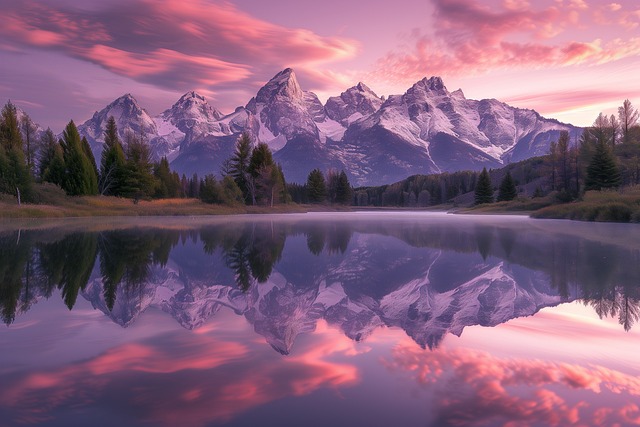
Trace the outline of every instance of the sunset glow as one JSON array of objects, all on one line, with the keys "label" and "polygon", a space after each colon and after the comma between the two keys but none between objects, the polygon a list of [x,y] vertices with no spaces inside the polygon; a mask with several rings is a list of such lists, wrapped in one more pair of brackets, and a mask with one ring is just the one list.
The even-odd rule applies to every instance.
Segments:
[{"label": "sunset glow", "polygon": [[131,93],[153,114],[158,114],[190,89],[198,91],[225,114],[246,103],[269,78],[286,67],[295,68],[303,89],[316,92],[323,101],[362,81],[380,95],[400,94],[422,77],[441,76],[450,91],[461,88],[469,99],[495,98],[518,107],[535,109],[545,116],[582,126],[590,125],[599,112],[614,113],[625,98],[640,99],[637,71],[640,64],[640,11],[635,1],[551,0],[532,2],[525,0],[401,0],[397,2],[370,1],[364,9],[362,4],[332,0],[313,5],[288,1],[260,2],[253,0],[200,0],[64,1],[34,0],[22,2],[1,1],[5,22],[0,29],[1,95],[27,110],[36,121],[57,131],[71,118],[81,123],[121,94]]}]

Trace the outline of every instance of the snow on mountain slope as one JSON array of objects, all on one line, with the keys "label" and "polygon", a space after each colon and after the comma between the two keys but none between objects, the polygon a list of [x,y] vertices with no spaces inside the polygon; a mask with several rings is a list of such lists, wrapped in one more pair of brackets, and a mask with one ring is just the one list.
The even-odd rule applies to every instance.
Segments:
[{"label": "snow on mountain slope", "polygon": [[158,132],[156,123],[143,108],[140,107],[136,99],[130,94],[125,94],[114,101],[99,112],[95,112],[91,118],[77,128],[81,135],[86,136],[96,159],[100,159],[106,126],[108,119],[112,116],[115,118],[119,136],[122,141],[126,141],[128,133],[139,136],[141,135],[150,141],[158,136]]},{"label": "snow on mountain slope", "polygon": [[170,109],[166,110],[158,117],[174,126],[185,136],[185,140],[187,144],[192,141],[219,130],[214,124],[222,118],[222,114],[208,103],[204,97],[192,91],[182,96]]},{"label": "snow on mountain slope", "polygon": [[128,131],[143,135],[150,143],[154,157],[168,156],[174,169],[187,175],[219,172],[220,166],[233,150],[235,142],[242,132],[248,132],[255,143],[266,142],[274,152],[274,158],[281,163],[288,182],[304,182],[312,169],[345,169],[353,185],[378,185],[398,181],[410,175],[495,167],[546,153],[550,142],[557,139],[561,130],[569,131],[572,139],[580,132],[579,128],[542,117],[534,111],[515,108],[494,99],[468,100],[460,89],[450,93],[440,77],[425,78],[417,82],[403,94],[390,96],[384,101],[362,82],[322,104],[314,93],[302,90],[293,70],[288,68],[276,74],[245,106],[225,116],[208,104],[204,97],[192,91],[183,95],[172,107],[152,119],[129,94],[119,98],[78,128],[87,137],[97,158],[100,152],[106,121],[111,114],[115,117],[122,137]]}]

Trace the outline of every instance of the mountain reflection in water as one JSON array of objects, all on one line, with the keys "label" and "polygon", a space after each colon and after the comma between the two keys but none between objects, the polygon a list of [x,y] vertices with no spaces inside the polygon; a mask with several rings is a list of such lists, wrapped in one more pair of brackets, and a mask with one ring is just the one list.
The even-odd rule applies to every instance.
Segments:
[{"label": "mountain reflection in water", "polygon": [[566,223],[516,219],[475,219],[438,215],[415,219],[409,215],[352,214],[333,218],[329,215],[264,217],[198,220],[188,219],[163,219],[88,226],[68,225],[5,229],[0,232],[0,306],[3,321],[8,325],[39,301],[59,295],[70,310],[81,296],[124,328],[150,307],[162,309],[187,329],[197,329],[224,306],[247,319],[276,351],[289,355],[298,335],[314,331],[321,319],[343,331],[351,340],[362,341],[381,325],[401,328],[421,347],[436,348],[448,332],[459,336],[465,327],[474,325],[495,326],[514,318],[533,315],[542,308],[578,299],[593,307],[600,317],[616,316],[624,329],[629,331],[640,315],[640,286],[639,252],[632,239],[616,239],[615,233],[628,234],[628,229],[592,227],[587,234],[581,226],[567,227]]}]

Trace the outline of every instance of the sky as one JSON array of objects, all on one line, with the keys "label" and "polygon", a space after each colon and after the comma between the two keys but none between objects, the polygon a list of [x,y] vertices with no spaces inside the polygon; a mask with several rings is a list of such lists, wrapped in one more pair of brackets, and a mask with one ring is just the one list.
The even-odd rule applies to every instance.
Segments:
[{"label": "sky", "polygon": [[640,106],[640,4],[635,0],[393,0],[327,0],[310,2],[305,0],[71,0],[0,0],[4,23],[0,27],[0,102],[10,100],[25,110],[39,124],[59,132],[71,118],[80,124],[118,97],[130,92],[152,116],[171,106],[184,93],[193,89],[206,96],[210,103],[224,113],[231,113],[238,105],[245,105],[263,84],[284,68],[293,67],[303,89],[315,92],[323,102],[362,81],[379,95],[401,94],[423,77],[440,76],[450,91],[460,88],[468,99],[495,98],[517,107],[534,109],[546,116],[583,127],[592,124],[598,113],[614,114],[625,98]]}]

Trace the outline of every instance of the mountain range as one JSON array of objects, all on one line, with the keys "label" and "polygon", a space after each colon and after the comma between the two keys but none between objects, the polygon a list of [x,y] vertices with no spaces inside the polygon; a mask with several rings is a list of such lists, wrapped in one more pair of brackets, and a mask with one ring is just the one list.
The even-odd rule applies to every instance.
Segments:
[{"label": "mountain range", "polygon": [[353,186],[379,185],[398,181],[412,174],[425,174],[461,170],[478,170],[484,167],[493,168],[548,152],[550,142],[557,139],[561,130],[569,131],[572,138],[580,132],[579,128],[540,116],[536,111],[512,107],[495,99],[475,100],[467,99],[461,90],[449,92],[440,77],[425,78],[416,83],[403,94],[380,97],[361,82],[337,96],[329,98],[324,105],[313,92],[302,90],[292,69],[288,68],[278,73],[245,104],[226,116],[208,103],[204,97],[194,92],[185,93],[172,107],[152,118],[130,93],[118,98],[80,126],[79,130],[89,141],[96,158],[100,156],[106,123],[110,115],[115,117],[122,139],[129,132],[144,136],[151,146],[154,159],[167,156],[173,169],[180,173],[202,175],[219,172],[223,161],[231,156],[237,139],[242,132],[248,132],[254,143],[263,142],[270,146],[288,181],[303,183],[312,169],[345,169]]}]

